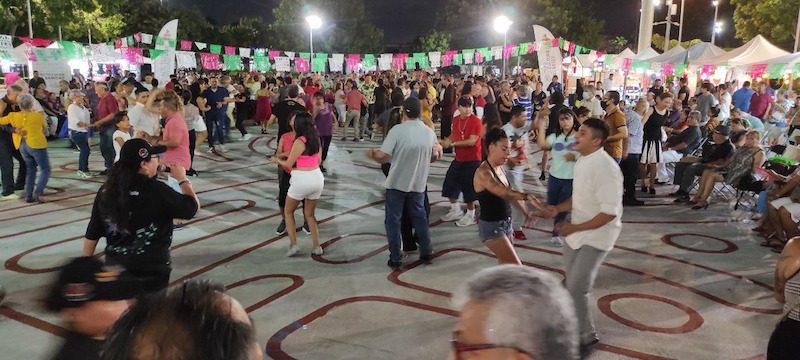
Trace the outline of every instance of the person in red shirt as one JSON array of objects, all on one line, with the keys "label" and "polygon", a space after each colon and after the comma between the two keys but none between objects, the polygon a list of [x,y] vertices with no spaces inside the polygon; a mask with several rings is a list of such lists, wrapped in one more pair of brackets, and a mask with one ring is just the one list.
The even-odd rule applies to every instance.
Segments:
[{"label": "person in red shirt", "polygon": [[361,124],[361,105],[368,106],[367,98],[356,88],[355,82],[351,79],[348,79],[345,86],[345,93],[344,97],[346,102],[347,114],[346,112],[345,126],[343,130],[344,135],[341,140],[344,141],[347,137],[347,126],[352,120],[354,131],[354,136],[353,141],[356,142],[362,141],[365,124]]},{"label": "person in red shirt", "polygon": [[[459,116],[453,119],[451,135],[442,141],[442,146],[446,148],[453,147],[455,151],[455,157],[446,174],[442,191],[443,196],[450,200],[451,208],[449,212],[440,219],[443,221],[456,221],[456,225],[462,227],[476,224],[475,215],[475,203],[477,197],[473,184],[474,175],[481,163],[481,142],[482,124],[481,119],[473,114],[473,98],[469,96],[463,96],[458,101]],[[463,192],[463,199],[467,206],[467,212],[463,214],[457,197]]]},{"label": "person in red shirt", "polygon": [[90,126],[98,131],[100,140],[100,148],[102,156],[104,159],[105,169],[99,175],[106,175],[113,166],[116,153],[113,146],[113,134],[116,129],[111,120],[113,119],[115,114],[120,111],[119,104],[116,97],[110,92],[107,83],[96,83],[95,87],[95,91],[100,100],[97,109],[96,121]]},{"label": "person in red shirt", "polygon": [[773,98],[766,90],[766,83],[760,82],[758,86],[758,92],[752,95],[750,102],[750,114],[762,120],[766,120],[768,115],[770,114],[771,106],[773,102]]}]

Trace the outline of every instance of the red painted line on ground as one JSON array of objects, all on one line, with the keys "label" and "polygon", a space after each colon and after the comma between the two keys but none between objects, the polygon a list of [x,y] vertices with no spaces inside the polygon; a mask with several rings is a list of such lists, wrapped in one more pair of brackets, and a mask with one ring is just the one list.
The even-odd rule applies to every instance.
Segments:
[{"label": "red painted line on ground", "polygon": [[[737,251],[739,249],[737,245],[728,240],[706,235],[690,233],[678,233],[676,234],[668,234],[663,236],[661,240],[664,244],[684,250],[692,252],[707,254],[725,254]],[[709,250],[693,248],[675,243],[672,238],[682,236],[694,236],[707,238],[719,241],[726,245],[724,249],[720,250]]]},{"label": "red painted line on ground", "polygon": [[246,312],[250,313],[290,293],[300,287],[304,284],[304,280],[301,276],[290,274],[271,274],[267,275],[263,275],[244,279],[226,286],[226,290],[230,290],[253,282],[265,279],[286,278],[292,280],[292,284],[278,292],[268,297],[261,300],[256,303],[245,308]]},{"label": "red painted line on ground", "polygon": [[[383,245],[377,249],[356,258],[347,260],[327,260],[324,256],[312,255],[312,259],[318,262],[332,265],[351,264],[359,262],[388,250],[388,245]],[[343,239],[356,236],[368,235],[381,237],[385,239],[386,235],[382,233],[354,233],[335,237],[326,241],[320,245],[324,250],[329,246]]]},{"label": "red painted line on ground", "polygon": [[67,330],[59,326],[13,309],[7,305],[5,305],[0,307],[0,316],[4,316],[7,318],[32,327],[36,329],[44,331],[54,335],[61,336],[63,337]]},{"label": "red painted line on ground", "polygon": [[[610,318],[622,324],[638,330],[652,332],[667,334],[683,334],[693,332],[702,326],[704,322],[703,317],[694,309],[680,302],[667,298],[649,294],[637,293],[616,293],[604,296],[597,300],[597,304],[601,312]],[[673,306],[684,312],[689,318],[685,323],[680,326],[671,328],[652,326],[633,320],[625,318],[613,311],[612,307],[612,303],[620,299],[640,299],[651,300]]]}]

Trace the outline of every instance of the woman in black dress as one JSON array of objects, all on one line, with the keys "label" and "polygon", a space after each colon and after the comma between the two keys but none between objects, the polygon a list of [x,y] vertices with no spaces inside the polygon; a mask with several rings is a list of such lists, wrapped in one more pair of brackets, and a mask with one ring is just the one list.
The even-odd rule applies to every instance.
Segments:
[{"label": "woman in black dress", "polygon": [[[642,183],[642,192],[648,192],[654,195],[655,191],[654,186],[657,173],[657,164],[662,161],[661,157],[662,145],[662,127],[665,126],[669,112],[672,107],[673,97],[672,93],[666,92],[658,96],[656,103],[646,114],[643,118],[643,146],[640,161],[640,168]],[[647,177],[648,165],[650,169],[649,178]]]}]

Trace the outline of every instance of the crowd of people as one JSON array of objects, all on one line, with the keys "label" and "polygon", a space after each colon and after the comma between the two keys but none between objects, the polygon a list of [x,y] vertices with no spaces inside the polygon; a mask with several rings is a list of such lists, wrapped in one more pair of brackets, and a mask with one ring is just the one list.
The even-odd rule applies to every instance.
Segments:
[{"label": "crowd of people", "polygon": [[[174,306],[175,290],[167,291],[171,269],[170,249],[173,231],[181,228],[181,219],[192,219],[201,206],[188,178],[199,174],[192,167],[196,153],[224,154],[230,141],[251,141],[246,124],[257,124],[265,135],[277,124],[277,150],[269,160],[277,166],[282,220],[275,233],[289,236],[288,257],[299,255],[298,230],[312,235],[311,254],[323,255],[315,211],[325,185],[326,161],[336,128],[341,128],[341,142],[381,141],[380,147],[367,150],[367,158],[379,163],[386,177],[385,225],[389,250],[388,267],[398,272],[409,253],[418,251],[421,264],[433,262],[428,191],[430,163],[452,156],[440,194],[449,200],[449,211],[439,219],[459,227],[477,226],[477,236],[502,264],[522,265],[513,243],[527,240],[524,230],[536,218],[552,219],[551,244],[563,247],[566,293],[546,296],[568,298],[569,306],[556,314],[577,320],[558,329],[574,333],[561,339],[568,350],[542,350],[554,344],[536,344],[512,335],[488,339],[465,327],[454,334],[453,352],[470,351],[478,340],[485,350],[510,350],[533,357],[565,351],[560,358],[587,356],[599,341],[590,310],[591,291],[600,266],[620,234],[623,206],[642,206],[641,196],[657,196],[658,185],[670,183],[680,187],[669,195],[697,210],[706,208],[717,183],[748,189],[756,181],[771,145],[791,146],[800,140],[789,132],[800,125],[800,97],[781,89],[775,92],[763,82],[753,91],[750,83],[702,84],[694,97],[685,78],[665,87],[659,78],[637,102],[627,105],[610,76],[604,83],[578,80],[572,88],[554,76],[547,85],[525,74],[506,80],[493,76],[459,76],[421,72],[374,72],[359,74],[323,74],[227,73],[180,71],[162,86],[151,74],[114,74],[102,81],[86,80],[79,74],[61,82],[59,94],[49,92],[38,74],[9,86],[0,106],[0,169],[4,200],[20,199],[14,192],[23,189],[25,202],[46,202],[44,191],[49,177],[48,142],[65,137],[78,154],[77,178],[107,177],[97,194],[81,255],[94,256],[99,239],[106,238],[104,263],[131,278],[137,291],[129,295],[161,294],[141,303]],[[763,245],[779,250],[798,233],[800,170],[760,184],[778,184],[759,190],[760,224],[756,229],[767,238]],[[202,308],[213,313],[218,302],[235,302],[211,284],[190,284],[182,289],[208,301]],[[146,323],[167,316],[137,303],[115,327],[128,332],[135,321]],[[458,302],[463,312],[495,293],[481,286],[466,291],[473,298]],[[526,174],[536,178],[536,166],[547,195],[542,200],[527,190],[523,182]],[[233,317],[246,344],[251,342],[252,323],[233,311],[219,316]],[[119,345],[113,359],[141,345],[111,334],[108,341]],[[100,171],[90,170],[91,142],[97,137],[103,162]],[[502,276],[538,277],[503,265],[487,278]],[[494,282],[499,291],[526,292],[525,284]],[[509,321],[512,334],[536,319],[522,318]],[[533,143],[542,153],[541,163],[532,164]],[[299,228],[294,212],[302,205],[304,222]],[[141,336],[164,342],[163,335],[147,333]],[[161,344],[178,353],[184,344]],[[229,358],[256,356],[255,350]],[[531,298],[542,289],[529,288]],[[15,180],[14,159],[20,164]],[[175,324],[190,327],[203,324]]]}]

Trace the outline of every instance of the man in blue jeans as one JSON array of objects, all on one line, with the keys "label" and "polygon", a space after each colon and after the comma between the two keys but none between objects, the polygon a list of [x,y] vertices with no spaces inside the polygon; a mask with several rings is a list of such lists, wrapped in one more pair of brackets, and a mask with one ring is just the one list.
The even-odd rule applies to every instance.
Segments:
[{"label": "man in blue jeans", "polygon": [[[228,121],[226,115],[227,103],[232,102],[229,97],[229,93],[227,89],[219,86],[219,80],[215,77],[209,77],[209,88],[204,91],[203,96],[206,100],[207,104],[211,109],[206,112],[206,122],[209,134],[208,140],[209,148],[209,152],[213,153],[217,150],[224,152],[226,151],[224,146],[225,138],[225,122]],[[214,147],[214,134],[216,134],[218,142],[218,147]]]},{"label": "man in blue jeans", "polygon": [[99,175],[106,175],[113,166],[116,153],[113,144],[113,134],[116,129],[112,121],[115,114],[120,111],[118,102],[115,96],[109,92],[107,84],[99,82],[95,84],[95,91],[100,100],[97,107],[97,113],[96,120],[91,126],[98,131],[100,141],[99,143],[101,154],[104,159],[105,168]]},{"label": "man in blue jeans", "polygon": [[431,162],[441,158],[442,148],[438,143],[434,132],[421,121],[420,116],[421,107],[418,99],[411,97],[405,100],[403,107],[403,122],[394,126],[387,135],[380,149],[369,149],[367,156],[382,165],[392,159],[392,165],[386,180],[385,226],[390,252],[390,258],[387,265],[395,271],[400,271],[402,264],[401,237],[401,218],[405,209],[407,210],[418,238],[420,257],[420,261],[426,264],[430,264],[432,251],[428,220],[424,203],[426,186]]}]

